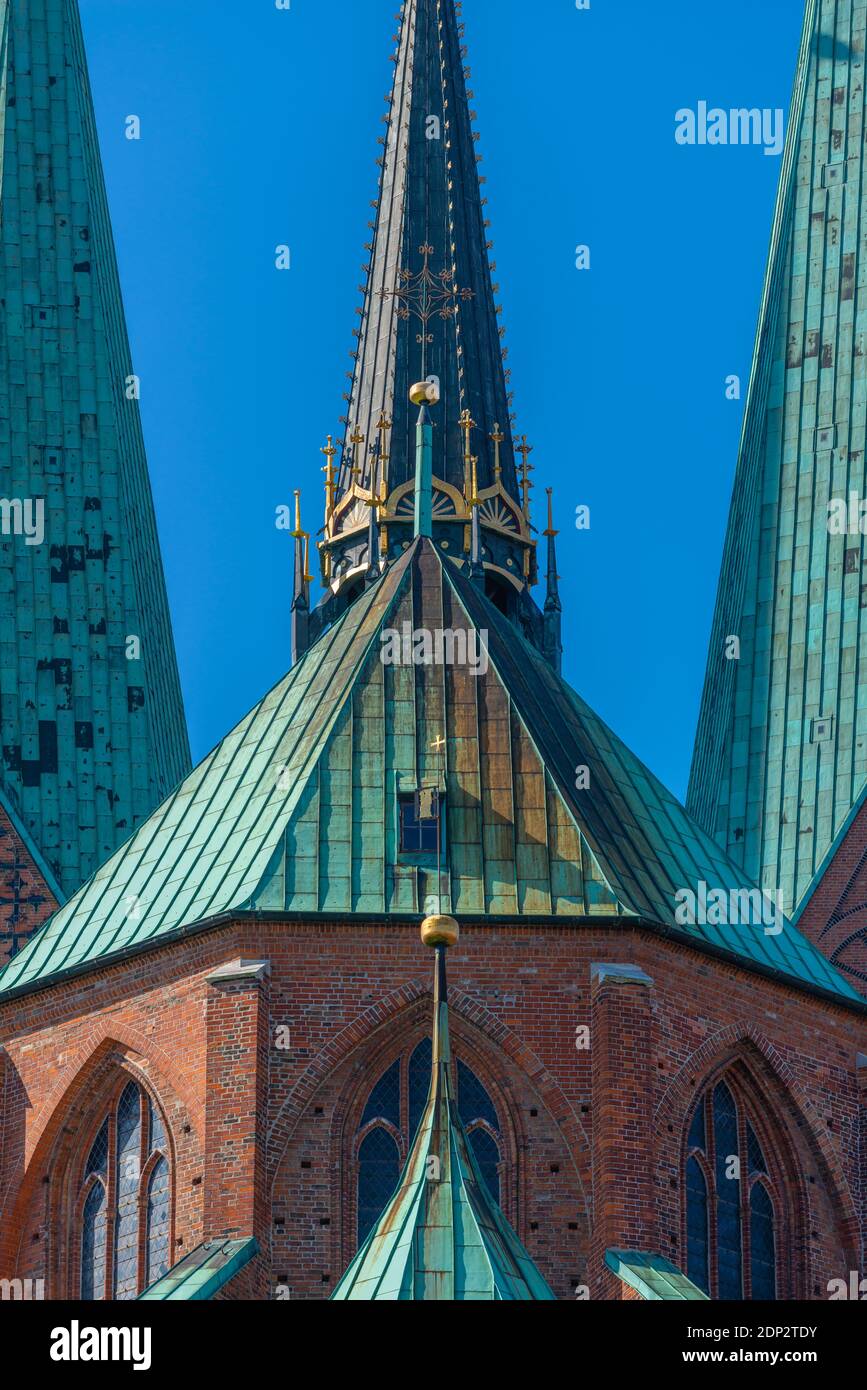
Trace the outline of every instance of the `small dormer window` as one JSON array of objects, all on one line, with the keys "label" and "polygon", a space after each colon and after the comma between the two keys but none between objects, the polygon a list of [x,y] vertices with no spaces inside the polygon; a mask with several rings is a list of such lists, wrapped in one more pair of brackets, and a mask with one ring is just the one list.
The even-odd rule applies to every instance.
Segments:
[{"label": "small dormer window", "polygon": [[438,844],[438,833],[441,820],[441,800],[439,791],[434,788],[424,788],[412,794],[401,796],[399,800],[400,822],[400,850],[404,853],[436,853]]}]

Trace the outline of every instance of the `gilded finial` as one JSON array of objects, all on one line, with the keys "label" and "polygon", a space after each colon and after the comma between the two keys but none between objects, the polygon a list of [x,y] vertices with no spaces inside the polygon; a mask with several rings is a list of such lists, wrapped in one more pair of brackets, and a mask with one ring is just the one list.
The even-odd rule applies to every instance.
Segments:
[{"label": "gilded finial", "polygon": [[460,427],[464,437],[464,495],[470,506],[471,476],[472,460],[471,433],[476,426],[469,409],[464,409],[460,417]]},{"label": "gilded finial", "polygon": [[548,500],[547,506],[548,510],[548,523],[547,528],[544,533],[545,536],[554,538],[559,535],[559,531],[554,529],[553,516],[553,488],[547,488],[546,492]]},{"label": "gilded finial", "polygon": [[358,449],[366,440],[357,423],[353,433],[350,437],[350,442],[352,446],[352,459],[351,476],[356,480],[360,477],[362,471],[358,463]]},{"label": "gilded finial", "polygon": [[297,488],[294,492],[295,502],[295,529],[292,533],[293,538],[298,539],[304,539],[305,533],[302,528],[301,517],[301,490]]},{"label": "gilded finial", "polygon": [[382,411],[377,426],[380,436],[380,445],[379,449],[381,469],[379,498],[380,506],[384,506],[387,500],[388,491],[387,476],[387,466],[390,461],[390,455],[388,451],[388,436],[393,427],[391,419]]},{"label": "gilded finial", "polygon": [[495,447],[494,468],[495,481],[499,483],[501,478],[502,468],[500,453],[500,445],[505,441],[505,436],[500,429],[499,423],[495,422],[493,431],[490,437],[493,442]]},{"label": "gilded finial", "polygon": [[477,471],[478,459],[477,455],[471,458],[471,495],[469,499],[469,505],[473,508],[479,506],[478,483]]},{"label": "gilded finial", "polygon": [[334,461],[337,451],[333,444],[333,436],[328,434],[327,445],[319,450],[328,460],[322,470],[325,474],[326,501],[325,520],[327,527],[331,519],[334,509],[336,486],[334,468]]},{"label": "gilded finial", "polygon": [[304,563],[304,581],[307,585],[313,582],[313,577],[310,572],[310,534],[305,532],[303,536],[305,542]]},{"label": "gilded finial", "polygon": [[459,939],[459,925],[453,917],[447,915],[437,914],[425,918],[421,925],[421,937],[423,944],[431,948],[442,947],[448,947],[456,945]]},{"label": "gilded finial", "polygon": [[523,509],[525,517],[529,522],[530,512],[530,500],[529,493],[533,486],[528,476],[534,467],[528,463],[529,456],[533,451],[533,446],[528,444],[526,435],[521,435],[521,441],[517,447],[517,451],[523,455],[521,483],[523,499]]}]

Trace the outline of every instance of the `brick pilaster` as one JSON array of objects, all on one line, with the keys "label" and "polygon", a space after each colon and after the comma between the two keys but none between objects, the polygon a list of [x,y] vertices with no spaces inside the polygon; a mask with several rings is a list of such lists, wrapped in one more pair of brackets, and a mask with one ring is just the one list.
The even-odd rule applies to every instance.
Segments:
[{"label": "brick pilaster", "polygon": [[270,1226],[263,1136],[267,1128],[267,1090],[270,1013],[270,966],[268,962],[239,960],[225,965],[208,977],[206,1089],[204,1228],[206,1239],[256,1236],[261,1252],[253,1278],[259,1288],[257,1298],[269,1297],[266,1261]]},{"label": "brick pilaster", "polygon": [[621,1282],[605,1268],[604,1258],[607,1248],[653,1250],[657,1248],[653,1198],[653,1157],[651,1142],[652,979],[637,967],[629,965],[593,964],[591,968],[591,1058],[592,1080],[593,1229],[589,1267],[591,1298],[620,1299],[627,1295]]}]

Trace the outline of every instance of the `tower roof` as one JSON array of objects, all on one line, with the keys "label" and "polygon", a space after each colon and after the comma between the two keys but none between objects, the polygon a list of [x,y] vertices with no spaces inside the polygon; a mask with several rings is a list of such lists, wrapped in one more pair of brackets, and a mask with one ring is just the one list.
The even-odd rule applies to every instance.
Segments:
[{"label": "tower roof", "polygon": [[[754,885],[472,582],[428,539],[422,538],[319,639],[306,655],[0,974],[0,993],[34,988],[247,913],[414,918],[439,900],[459,919],[634,923],[844,1000],[860,998],[817,949],[787,922],[770,932],[761,924],[720,924],[711,910],[682,922],[678,894],[716,892],[732,903]],[[405,843],[402,818],[417,789],[435,786],[445,792],[445,834],[440,881],[436,854]]]},{"label": "tower roof", "polygon": [[867,496],[867,383],[859,315],[863,312],[864,253],[860,201],[864,175],[864,78],[865,12],[860,0],[808,0],[722,566],[688,799],[689,809],[748,875],[768,889],[780,888],[788,910],[794,912],[867,781],[867,706],[861,674],[867,652],[864,537],[856,526],[834,524],[828,503],[848,508],[850,491]]},{"label": "tower roof", "polygon": [[[513,452],[502,340],[489,260],[492,245],[480,187],[478,141],[468,79],[461,5],[451,0],[403,0],[393,56],[394,76],[382,146],[380,187],[372,229],[355,368],[347,413],[343,462],[338,474],[338,496],[351,485],[353,461],[358,453],[362,486],[370,486],[378,424],[383,413],[389,420],[387,491],[413,480],[415,468],[415,414],[409,402],[410,385],[432,373],[439,379],[442,405],[434,449],[433,475],[461,492],[465,485],[465,460],[459,420],[468,410],[479,431],[478,486],[489,487],[495,480],[493,433],[501,432],[500,462],[505,488],[520,503]],[[357,429],[366,436],[367,451],[356,450],[351,440]]]},{"label": "tower roof", "polygon": [[0,781],[64,893],[71,893],[122,842],[189,769],[189,751],[139,414],[137,384],[126,332],[78,10],[75,0],[1,0],[0,19],[0,496],[4,508],[0,547],[0,717],[3,726]]},{"label": "tower roof", "polygon": [[463,1126],[453,1091],[448,1023],[445,946],[435,947],[432,1075],[426,1105],[396,1191],[332,1294],[333,1301],[501,1301],[554,1300],[554,1296],[488,1190]]}]

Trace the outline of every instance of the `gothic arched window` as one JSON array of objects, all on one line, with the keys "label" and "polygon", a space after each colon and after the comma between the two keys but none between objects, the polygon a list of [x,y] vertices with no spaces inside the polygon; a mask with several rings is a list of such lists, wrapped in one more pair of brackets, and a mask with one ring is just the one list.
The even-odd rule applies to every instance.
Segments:
[{"label": "gothic arched window", "polygon": [[[397,1187],[401,1169],[420,1123],[429,1090],[433,1044],[428,1036],[413,1049],[399,1056],[381,1075],[368,1095],[363,1109],[355,1149],[357,1173],[357,1236],[359,1245],[364,1241]],[[469,1066],[458,1059],[454,1073],[459,1111],[483,1178],[496,1202],[500,1203],[502,1142],[500,1121],[488,1091]]]},{"label": "gothic arched window", "polygon": [[80,1218],[79,1288],[81,1300],[132,1299],[168,1270],[170,1255],[170,1170],[168,1146],[163,1119],[151,1099],[136,1082],[129,1081],[108,1108],[85,1159],[78,1203]]},{"label": "gothic arched window", "polygon": [[756,1129],[738,1090],[721,1079],[705,1093],[694,1112],[687,1142],[685,1170],[687,1276],[707,1294],[722,1300],[774,1300],[777,1296],[780,1185],[772,1179]]}]

